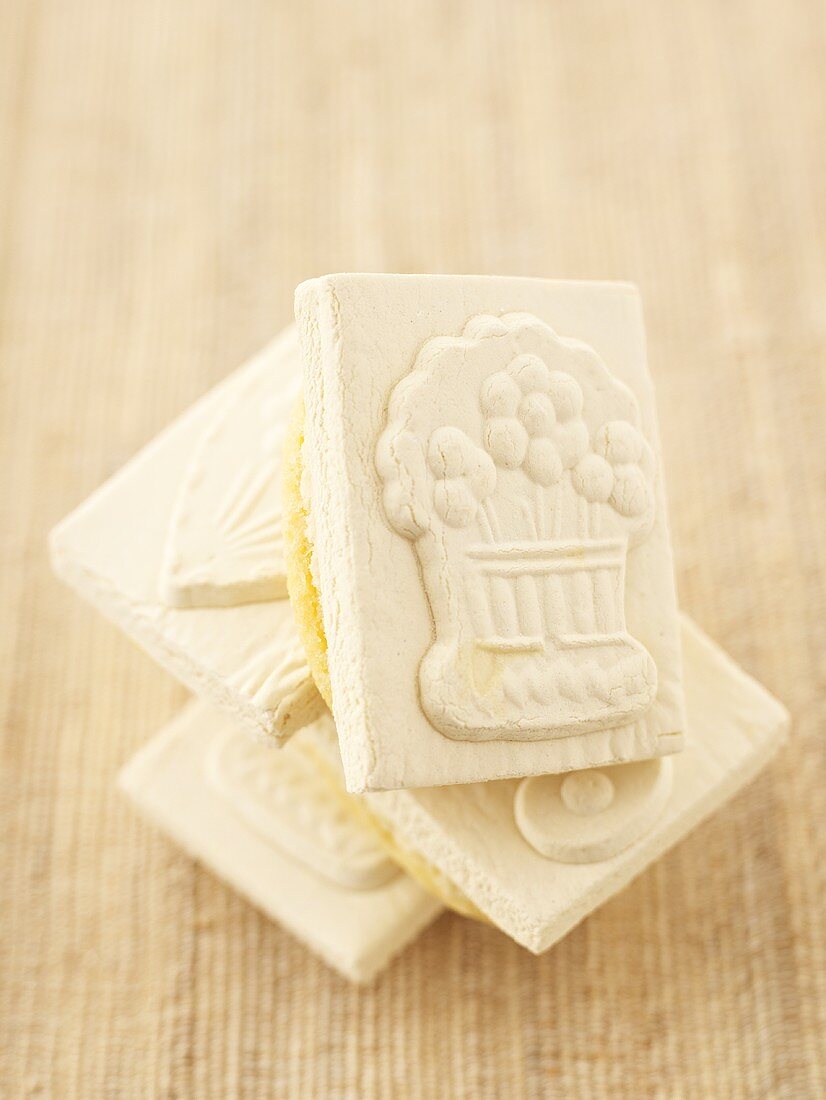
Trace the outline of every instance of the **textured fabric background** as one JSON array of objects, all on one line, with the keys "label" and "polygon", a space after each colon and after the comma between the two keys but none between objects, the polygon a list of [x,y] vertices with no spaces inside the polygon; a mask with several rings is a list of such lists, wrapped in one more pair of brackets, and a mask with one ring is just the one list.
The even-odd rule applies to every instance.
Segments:
[{"label": "textured fabric background", "polygon": [[[826,812],[823,799],[826,746],[826,11],[819,1],[405,0],[390,3],[250,0],[6,0],[0,6],[0,354],[2,358],[0,634],[3,777],[0,877],[0,1095],[14,1097],[791,1097],[826,1094]],[[294,284],[308,276],[337,269],[489,272],[635,279],[642,288],[660,406],[682,605],[793,710],[793,743],[748,791],[540,960],[492,930],[449,915],[442,918],[369,991],[354,990],[139,820],[112,787],[118,765],[184,702],[184,691],[50,576],[43,547],[48,528],[180,411],[289,321]]]}]

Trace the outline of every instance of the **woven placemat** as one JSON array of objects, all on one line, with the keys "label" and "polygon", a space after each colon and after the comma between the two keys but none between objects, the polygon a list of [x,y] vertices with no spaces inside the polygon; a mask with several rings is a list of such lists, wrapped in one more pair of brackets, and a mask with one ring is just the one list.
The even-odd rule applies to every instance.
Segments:
[{"label": "woven placemat", "polygon": [[[819,1097],[826,1094],[823,1047],[826,1030],[826,811],[824,807],[826,600],[826,140],[826,17],[818,1],[662,3],[658,0],[418,0],[289,3],[270,0],[87,0],[69,4],[7,0],[0,7],[0,439],[4,488],[0,582],[0,702],[3,712],[0,883],[0,1094],[12,1097],[627,1097]],[[540,960],[489,928],[445,915],[370,990],[354,990],[138,819],[112,786],[117,767],[185,701],[182,690],[49,576],[44,547],[47,530],[149,437],[289,320],[294,284],[311,274],[344,269],[463,271],[635,279],[643,290],[669,482],[682,606],[793,710],[793,743],[745,793]]]}]

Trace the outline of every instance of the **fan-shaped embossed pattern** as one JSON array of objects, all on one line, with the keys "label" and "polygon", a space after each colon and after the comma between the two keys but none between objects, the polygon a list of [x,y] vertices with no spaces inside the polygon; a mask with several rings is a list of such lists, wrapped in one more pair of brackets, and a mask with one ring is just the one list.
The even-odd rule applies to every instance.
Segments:
[{"label": "fan-shaped embossed pattern", "polygon": [[268,355],[266,348],[226,397],[214,422],[205,432],[192,457],[170,525],[161,586],[163,598],[174,606],[223,606],[286,596],[286,585],[281,528],[281,458],[288,414],[297,391],[297,377],[284,375],[283,360]]}]

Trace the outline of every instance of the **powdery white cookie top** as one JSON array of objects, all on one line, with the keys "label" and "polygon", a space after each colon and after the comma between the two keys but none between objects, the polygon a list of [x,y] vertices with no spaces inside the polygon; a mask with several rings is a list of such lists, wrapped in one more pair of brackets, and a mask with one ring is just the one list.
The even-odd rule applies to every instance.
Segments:
[{"label": "powdery white cookie top", "polygon": [[334,704],[348,789],[362,791],[452,784],[570,770],[654,757],[681,748],[684,725],[678,621],[654,401],[647,369],[639,295],[628,285],[479,277],[343,275],[313,280],[299,288],[295,302],[305,366],[306,438],[304,457],[316,583],[321,599]]},{"label": "powdery white cookie top", "polygon": [[249,363],[223,400],[193,452],[178,491],[178,499],[170,520],[160,593],[171,607],[224,606],[287,597],[282,539],[281,488],[281,462],[289,411],[299,391],[299,378],[288,346],[277,354],[271,345]]},{"label": "powdery white cookie top", "polygon": [[[199,702],[188,706],[129,762],[118,777],[121,787],[144,814],[196,858],[287,929],[345,977],[358,983],[371,980],[442,911],[439,903],[387,860],[370,836],[341,814],[341,803],[318,783],[311,760],[302,759],[298,746],[278,752],[252,743],[245,734],[237,732],[226,717]],[[308,807],[312,817],[305,821],[301,808]]]},{"label": "powdery white cookie top", "polygon": [[[282,739],[321,713],[322,705],[305,664],[287,598],[269,598],[286,590],[280,546],[278,440],[301,381],[296,333],[292,327],[180,417],[52,532],[52,559],[56,572],[193,690],[215,701],[257,737]],[[218,511],[229,520],[222,533],[214,519]],[[270,481],[261,482],[259,457]],[[174,575],[170,566],[176,559],[181,569]]]}]

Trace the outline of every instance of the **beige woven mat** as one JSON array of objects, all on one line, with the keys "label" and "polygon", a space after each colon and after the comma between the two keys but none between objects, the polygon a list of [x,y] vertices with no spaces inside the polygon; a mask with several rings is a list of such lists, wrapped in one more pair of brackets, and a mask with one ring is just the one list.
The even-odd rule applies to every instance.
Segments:
[{"label": "beige woven mat", "polygon": [[[0,1038],[4,1096],[59,1097],[820,1097],[826,1092],[825,789],[826,681],[826,11],[821,3],[451,0],[335,3],[262,0],[5,0],[0,6],[0,333],[2,362],[2,565],[0,569],[0,700],[3,722]],[[171,418],[289,320],[293,286],[305,276],[338,269],[461,271],[632,278],[642,287],[661,411],[682,605],[794,711],[794,743],[749,790],[543,958],[535,959],[492,930],[446,915],[368,992],[353,989],[136,818],[112,787],[116,768],[185,700],[182,689],[50,577],[43,549],[46,530]]]}]

